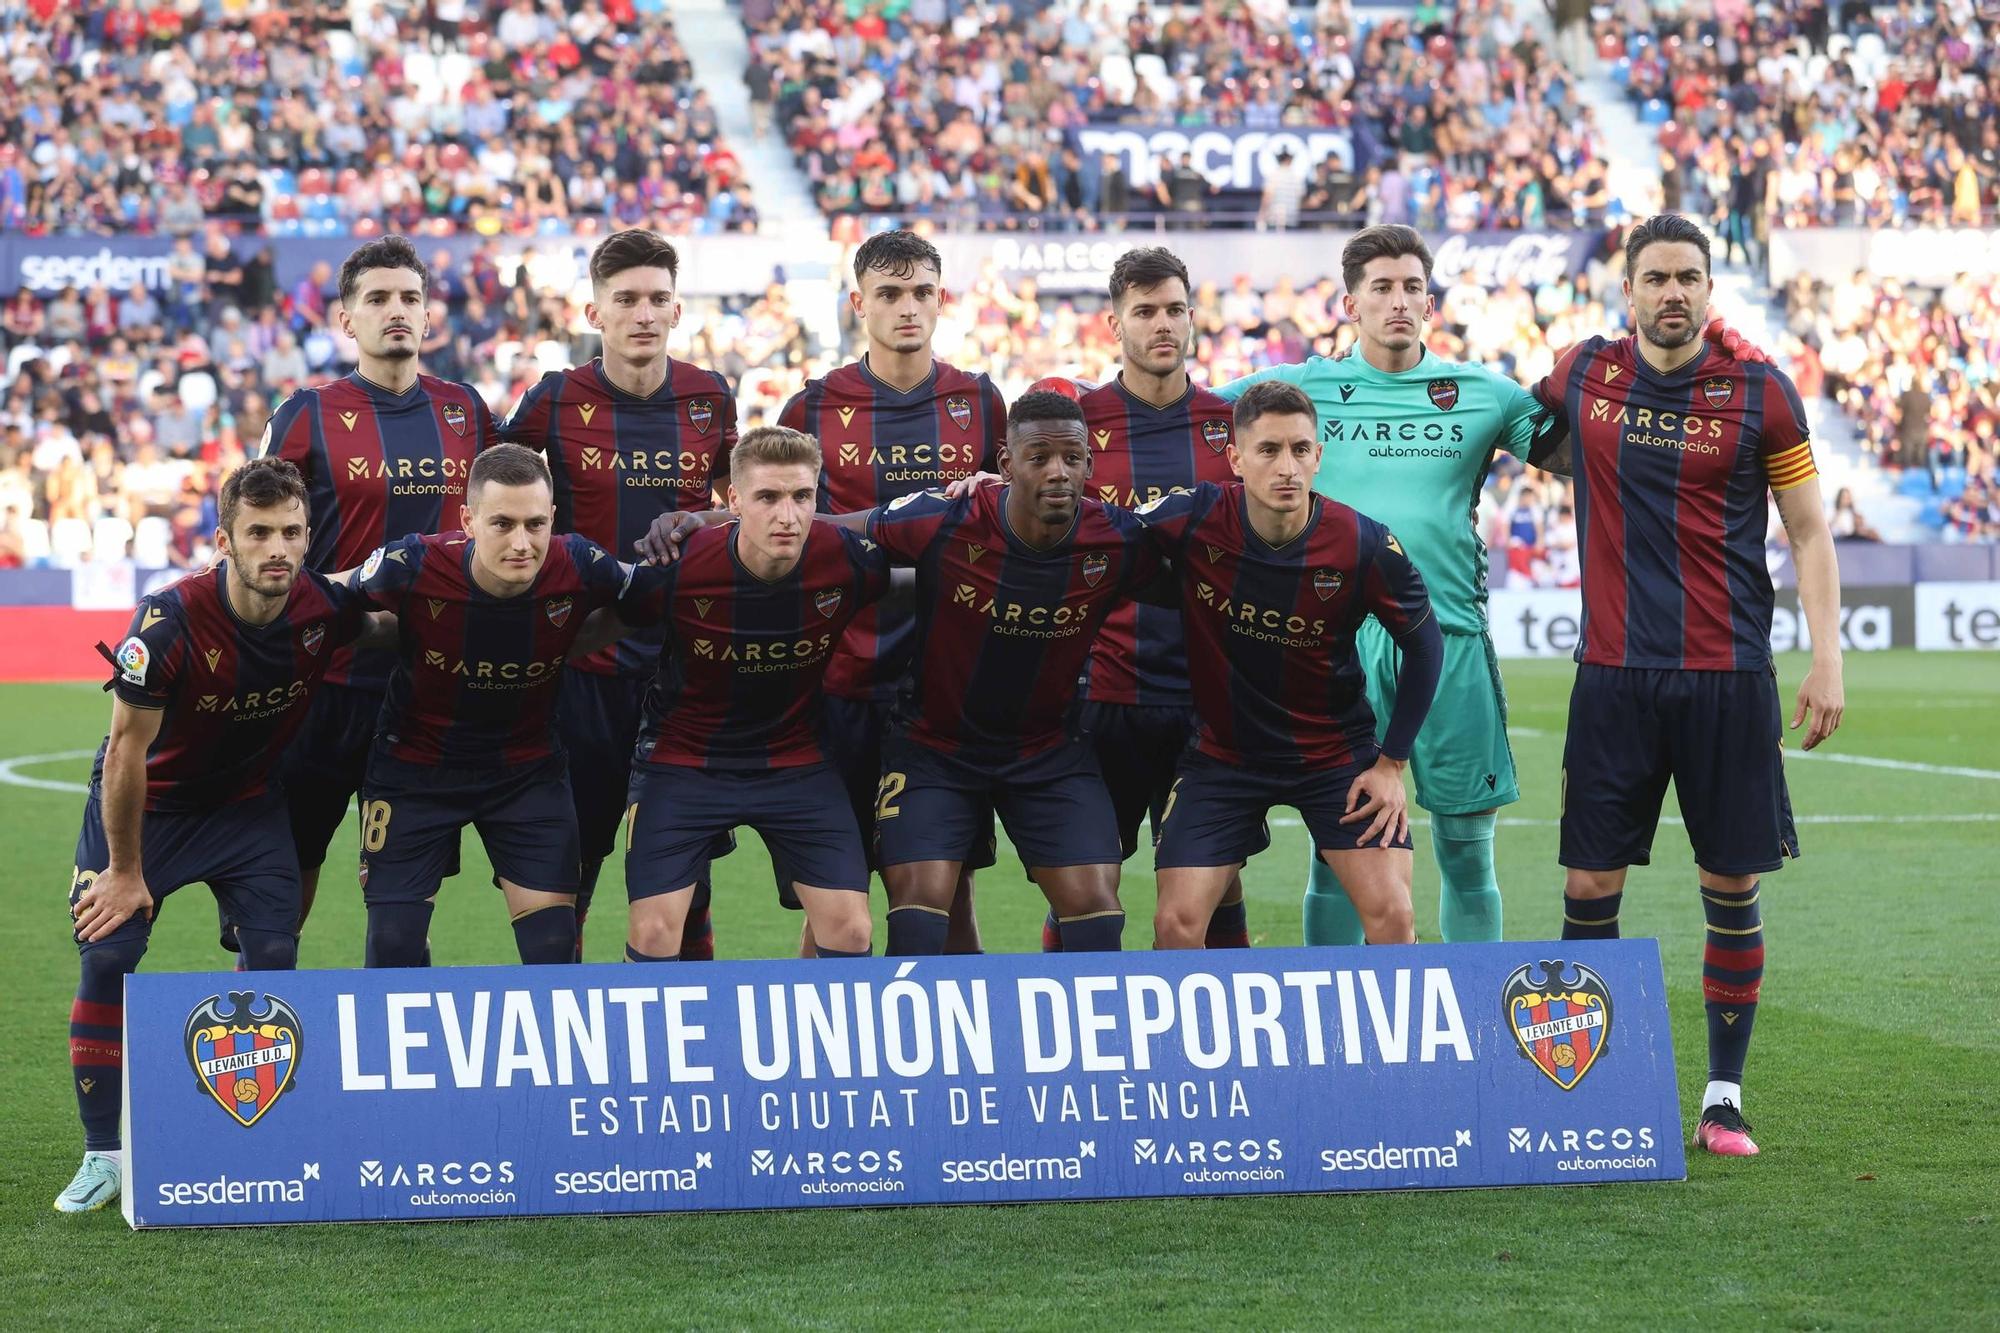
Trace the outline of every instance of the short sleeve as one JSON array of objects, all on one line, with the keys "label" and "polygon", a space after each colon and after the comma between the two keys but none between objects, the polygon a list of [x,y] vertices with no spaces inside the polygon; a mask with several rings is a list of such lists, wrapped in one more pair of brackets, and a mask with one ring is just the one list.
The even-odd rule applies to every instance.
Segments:
[{"label": "short sleeve", "polygon": [[413,585],[424,560],[425,548],[421,534],[411,534],[372,553],[354,576],[351,586],[360,592],[371,608],[401,614],[404,601]]},{"label": "short sleeve", "polygon": [[888,552],[873,538],[831,524],[842,540],[862,603],[873,602],[883,596],[889,586],[891,563]]},{"label": "short sleeve", "polygon": [[301,390],[280,403],[267,422],[257,456],[268,458],[281,458],[291,462],[308,476],[312,452],[313,414],[309,409],[315,397],[310,390]]},{"label": "short sleeve", "polygon": [[1488,372],[1500,399],[1499,411],[1501,420],[1500,445],[1509,453],[1523,460],[1527,459],[1541,425],[1550,412],[1534,394],[1514,380]]},{"label": "short sleeve", "polygon": [[885,550],[890,558],[904,564],[917,564],[946,520],[963,510],[968,501],[951,501],[940,491],[922,491],[902,496],[874,510],[868,522],[867,536]]},{"label": "short sleeve", "polygon": [[161,710],[170,702],[186,649],[184,623],[172,591],[144,598],[135,610],[128,633],[113,655],[115,670],[113,689],[118,698],[131,706]]},{"label": "short sleeve", "polygon": [[1809,439],[1809,427],[1802,401],[1789,377],[1775,367],[1766,366],[1762,373],[1762,413],[1761,452],[1769,485],[1773,492],[1781,492],[1803,484],[1818,475]]},{"label": "short sleeve", "polygon": [[1420,626],[1431,614],[1430,601],[1421,575],[1393,533],[1381,525],[1363,517],[1361,521],[1364,553],[1368,554],[1363,576],[1363,605],[1394,638],[1401,638]]},{"label": "short sleeve", "polygon": [[626,565],[625,582],[616,603],[616,615],[627,625],[642,627],[657,625],[667,618],[667,611],[681,566],[678,562],[670,566]]},{"label": "short sleeve", "polygon": [[1565,410],[1566,387],[1581,365],[1586,372],[1591,357],[1604,341],[1601,337],[1591,337],[1573,345],[1561,354],[1549,374],[1536,383],[1532,391],[1533,396],[1544,408],[1560,413]]},{"label": "short sleeve", "polygon": [[1190,491],[1173,491],[1155,498],[1131,513],[1156,546],[1170,555],[1183,546],[1197,519],[1210,508],[1219,489],[1213,482],[1202,482]]}]

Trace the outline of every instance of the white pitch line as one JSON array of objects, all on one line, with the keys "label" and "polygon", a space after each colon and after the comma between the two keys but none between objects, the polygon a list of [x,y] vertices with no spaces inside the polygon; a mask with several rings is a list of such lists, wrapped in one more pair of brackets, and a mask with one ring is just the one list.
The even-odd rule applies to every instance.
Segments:
[{"label": "white pitch line", "polygon": [[1911,772],[1989,780],[2000,780],[2000,771],[1959,766],[1938,765],[1876,757],[1817,751],[1789,751],[1785,752],[1787,760],[1823,761]]},{"label": "white pitch line", "polygon": [[19,757],[0,761],[0,783],[29,788],[82,794],[88,791],[87,784],[37,778],[22,775],[15,770],[22,767],[94,757],[96,749],[89,749]]}]

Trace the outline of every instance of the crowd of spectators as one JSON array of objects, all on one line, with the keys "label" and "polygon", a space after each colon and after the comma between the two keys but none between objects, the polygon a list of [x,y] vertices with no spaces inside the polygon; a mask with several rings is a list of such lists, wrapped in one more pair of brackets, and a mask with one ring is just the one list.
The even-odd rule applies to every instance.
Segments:
[{"label": "crowd of spectators", "polygon": [[1976,226],[1992,222],[2000,194],[2000,9],[1966,0],[1876,5],[1856,0],[1832,8],[1821,0],[1750,4],[1748,0],[1620,1],[1597,28],[1598,51],[1659,128],[1664,205],[1705,215],[1728,241],[1760,257],[1769,228],[1834,225],[1880,228],[1919,225]]},{"label": "crowd of spectators", "polygon": [[146,233],[193,235],[211,221],[278,234],[382,229],[432,235],[651,225],[669,232],[755,230],[758,207],[660,0],[166,0],[76,4],[55,0],[0,0],[0,230],[35,234]]},{"label": "crowd of spectators", "polygon": [[[829,216],[1095,227],[1135,219],[1197,219],[1208,227],[1231,214],[1269,228],[1402,221],[1433,231],[1595,224],[1617,210],[1588,106],[1579,105],[1568,74],[1509,0],[1469,0],[1447,12],[1421,5],[1412,17],[1356,18],[1344,0],[1328,0],[1310,20],[1294,20],[1288,7],[1210,0],[1181,4],[1057,0],[1045,7],[953,6],[942,0],[747,0],[751,100],[796,156]],[[1103,125],[1188,130],[1209,127],[1330,132],[1340,146],[1318,163],[1275,156],[1259,189],[1227,189],[1205,176],[1188,156],[1084,158],[1073,131]]]},{"label": "crowd of spectators", "polygon": [[1938,290],[1857,274],[1829,282],[1802,272],[1785,291],[1790,359],[1801,393],[1832,399],[1851,419],[1865,451],[1893,474],[1920,474],[1929,484],[1913,491],[1936,504],[1930,516],[1950,536],[1981,540],[2000,536],[2000,511],[1995,510],[1996,458],[2000,456],[2000,279],[1989,273],[1965,276]]}]

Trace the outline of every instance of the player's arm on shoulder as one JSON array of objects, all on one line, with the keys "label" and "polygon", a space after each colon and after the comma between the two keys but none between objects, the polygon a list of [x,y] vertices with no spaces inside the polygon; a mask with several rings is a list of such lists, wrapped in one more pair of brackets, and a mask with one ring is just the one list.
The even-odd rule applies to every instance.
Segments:
[{"label": "player's arm on shoulder", "polygon": [[425,552],[421,536],[412,534],[375,550],[359,567],[329,576],[330,581],[349,587],[361,595],[371,608],[398,613],[423,561]]},{"label": "player's arm on shoulder", "polygon": [[[818,515],[822,519],[859,530],[885,550],[893,562],[913,565],[920,560],[948,518],[970,503],[967,498],[953,499],[940,490],[912,492],[877,508],[848,515]],[[857,525],[851,521],[857,518],[863,520]]]},{"label": "player's arm on shoulder", "polygon": [[1839,637],[1840,599],[1838,562],[1807,433],[1803,406],[1789,380],[1774,369],[1768,372],[1764,466],[1789,542],[1797,580],[1798,597],[1812,643],[1812,664],[1798,691],[1790,727],[1794,730],[1810,721],[1802,747],[1811,750],[1837,730],[1844,715],[1843,665]]},{"label": "player's arm on shoulder", "polygon": [[678,558],[682,544],[703,527],[720,525],[734,520],[734,514],[726,509],[712,509],[703,511],[676,510],[663,512],[652,521],[647,532],[635,542],[635,552],[647,565],[669,565]]},{"label": "player's arm on shoulder", "polygon": [[398,623],[394,613],[371,611],[369,601],[362,592],[351,587],[351,570],[340,575],[328,576],[314,573],[306,576],[319,581],[335,609],[333,636],[336,645],[352,644],[357,650],[366,651],[394,646],[397,641]]},{"label": "player's arm on shoulder", "polygon": [[1572,432],[1566,402],[1567,388],[1576,376],[1587,374],[1594,354],[1604,341],[1601,337],[1591,337],[1573,345],[1561,354],[1551,372],[1532,387],[1531,395],[1546,412],[1535,427],[1526,459],[1533,466],[1564,476],[1573,475],[1574,463]]},{"label": "player's arm on shoulder", "polygon": [[107,865],[71,907],[78,938],[89,942],[105,938],[126,921],[142,915],[150,919],[154,903],[143,877],[142,848],[147,753],[162,728],[165,714],[161,705],[133,705],[122,691],[114,699],[111,726],[102,770],[100,804],[109,855]]},{"label": "player's arm on shoulder", "polygon": [[1128,512],[1141,525],[1156,549],[1169,559],[1182,547],[1196,521],[1211,508],[1221,488],[1210,482],[1201,482],[1191,489],[1169,491]]}]

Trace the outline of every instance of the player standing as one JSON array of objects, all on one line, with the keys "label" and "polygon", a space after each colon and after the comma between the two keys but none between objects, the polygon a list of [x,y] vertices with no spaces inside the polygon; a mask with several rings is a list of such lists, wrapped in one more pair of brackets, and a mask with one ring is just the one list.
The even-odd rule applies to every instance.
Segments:
[{"label": "player standing", "polygon": [[[1415,942],[1410,901],[1411,857],[1402,773],[1435,693],[1444,650],[1421,576],[1388,528],[1310,489],[1322,459],[1313,404],[1299,388],[1280,382],[1252,386],[1236,402],[1232,462],[1243,479],[1225,488],[1206,483],[1145,505],[1139,516],[1168,548],[1180,579],[1198,734],[1174,779],[1157,848],[1156,948],[1200,948],[1214,909],[1228,881],[1266,840],[1263,821],[1271,805],[1291,804],[1301,813],[1319,856],[1334,870],[1373,944]],[[1396,704],[1379,741],[1355,639],[1366,617],[1377,618],[1400,650]]]},{"label": "player standing", "polygon": [[553,724],[562,666],[591,612],[611,606],[624,589],[630,569],[580,535],[553,536],[554,502],[549,470],[539,454],[504,443],[482,452],[473,464],[461,517],[465,531],[405,538],[370,555],[353,581],[375,606],[398,612],[400,661],[391,681],[363,787],[361,880],[368,911],[367,966],[417,966],[426,962],[426,935],[436,893],[454,865],[461,830],[470,823],[480,832],[512,920],[523,963],[575,961],[578,836],[565,755]]},{"label": "player standing", "polygon": [[[587,364],[543,376],[500,427],[501,438],[543,452],[555,482],[556,532],[580,534],[616,556],[626,557],[661,512],[708,509],[737,437],[737,404],[724,376],[671,358],[667,342],[683,311],[677,293],[679,258],[674,246],[654,231],[630,228],[607,237],[592,253],[589,268],[592,292],[584,317],[603,338],[603,353]],[[659,654],[660,634],[647,630],[571,662],[563,677],[557,718],[570,769],[583,860],[577,903],[579,939],[602,864],[615,845],[648,683]],[[714,957],[708,913],[708,872],[704,866],[681,954],[690,959]]]},{"label": "player standing", "polygon": [[[472,459],[497,438],[490,410],[471,386],[421,374],[417,355],[427,332],[428,270],[407,238],[391,234],[357,248],[339,269],[340,329],[358,343],[357,369],[339,380],[302,390],[279,405],[266,428],[262,455],[290,460],[304,477],[310,497],[311,540],[305,567],[326,574],[353,569],[375,549],[407,536],[440,532],[457,523]],[[392,648],[337,653],[294,745],[285,753],[282,772],[303,887],[302,921],[310,911],[326,849],[359,788],[395,656]]]},{"label": "player standing", "polygon": [[301,908],[299,875],[284,800],[271,782],[274,761],[298,732],[331,661],[367,627],[363,600],[322,576],[301,571],[309,546],[306,485],[290,462],[258,458],[232,472],[221,489],[216,565],[142,599],[116,655],[111,729],[94,766],[75,858],[70,900],[82,971],[71,1014],[70,1055],[85,1139],[84,1162],[54,1205],[59,1212],[91,1212],[116,1200],[120,1188],[123,986],[145,953],[158,904],[184,885],[207,881],[237,933],[248,969],[294,968]]},{"label": "player standing", "polygon": [[[1191,382],[1186,366],[1193,330],[1190,276],[1184,262],[1166,247],[1142,247],[1122,253],[1110,272],[1108,323],[1120,343],[1121,367],[1114,380],[1080,394],[1093,460],[1093,493],[1104,503],[1133,508],[1205,481],[1223,485],[1236,479],[1229,461],[1232,413],[1230,403]],[[1132,600],[1111,610],[1092,649],[1082,685],[1083,728],[1090,737],[1118,819],[1123,854],[1128,860],[1137,849],[1140,824],[1150,818],[1156,833],[1176,769],[1194,726],[1181,617],[1175,609]],[[1208,947],[1247,947],[1250,941],[1239,879],[1230,885],[1205,936]],[[1053,915],[1044,923],[1044,950],[1060,948]]]},{"label": "player standing", "polygon": [[668,622],[659,671],[647,695],[645,721],[632,769],[625,884],[631,899],[627,960],[663,962],[676,956],[692,890],[714,839],[747,824],[763,838],[792,905],[803,906],[820,957],[866,956],[871,942],[868,860],[839,775],[827,764],[818,736],[820,684],[848,622],[887,590],[889,558],[877,543],[815,517],[821,451],[811,438],[780,426],[746,433],[731,455],[727,500],[736,521],[695,533],[669,567],[640,567],[618,613],[629,623]]},{"label": "player standing", "polygon": [[[873,235],[857,249],[853,262],[856,289],[849,296],[867,341],[862,358],[809,383],[783,407],[778,423],[817,439],[825,456],[819,497],[822,512],[840,514],[866,511],[996,466],[994,458],[1006,435],[1006,404],[986,374],[971,374],[936,360],[930,346],[946,295],[937,248],[910,231],[896,230]],[[894,595],[864,612],[852,623],[827,673],[824,723],[829,756],[840,771],[865,842],[869,839],[882,765],[883,738],[896,688],[911,670],[914,616],[910,601]],[[953,952],[978,952],[969,867],[953,900]],[[983,844],[964,849],[967,867],[991,863]]]},{"label": "player standing", "polygon": [[1799,689],[1791,728],[1811,718],[1803,747],[1811,750],[1838,727],[1844,710],[1837,568],[1800,397],[1775,366],[1735,361],[1700,337],[1712,288],[1709,242],[1698,226],[1667,213],[1636,226],[1627,239],[1625,289],[1639,333],[1614,341],[1594,336],[1566,353],[1535,393],[1569,428],[1560,456],[1534,461],[1574,475],[1585,609],[1565,749],[1560,861],[1566,868],[1563,938],[1615,938],[1627,867],[1648,864],[1665,787],[1672,778],[1695,857],[1707,931],[1703,975],[1710,1070],[1695,1142],[1713,1154],[1756,1154],[1742,1115],[1742,1077],[1765,965],[1758,878],[1799,853],[1782,762],[1784,727],[1769,639],[1775,594],[1765,560],[1768,488],[1787,530],[1812,643],[1812,665]]}]

